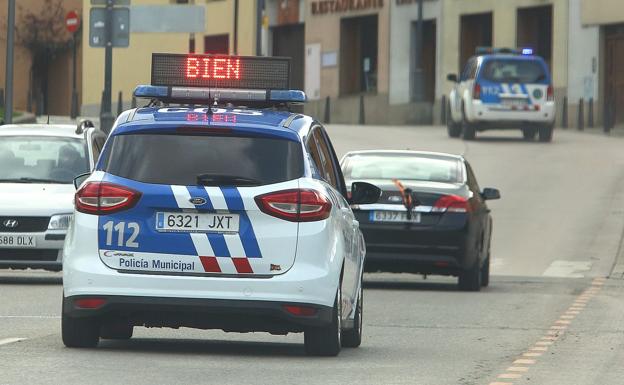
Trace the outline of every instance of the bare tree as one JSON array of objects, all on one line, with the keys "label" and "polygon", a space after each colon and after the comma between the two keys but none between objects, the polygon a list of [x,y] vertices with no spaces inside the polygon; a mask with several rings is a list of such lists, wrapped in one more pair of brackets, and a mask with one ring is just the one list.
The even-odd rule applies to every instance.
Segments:
[{"label": "bare tree", "polygon": [[20,18],[16,30],[16,43],[28,50],[31,56],[30,81],[29,89],[30,99],[34,98],[41,109],[40,113],[48,113],[48,99],[49,95],[48,84],[49,67],[58,56],[72,48],[72,35],[66,30],[64,21],[65,11],[61,0],[44,0],[42,6],[37,9],[19,7]]}]

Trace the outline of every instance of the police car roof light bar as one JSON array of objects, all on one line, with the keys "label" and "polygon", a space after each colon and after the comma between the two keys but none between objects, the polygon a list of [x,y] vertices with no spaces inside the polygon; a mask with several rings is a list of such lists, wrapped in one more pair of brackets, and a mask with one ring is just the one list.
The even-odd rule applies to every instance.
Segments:
[{"label": "police car roof light bar", "polygon": [[498,48],[490,47],[478,46],[475,51],[477,55],[498,54],[508,54],[519,55],[530,56],[534,55],[534,49],[530,47],[525,47],[516,49],[505,47]]},{"label": "police car roof light bar", "polygon": [[191,103],[189,102],[204,103],[210,103],[214,101],[221,102],[251,102],[260,103],[264,102],[277,103],[302,103],[306,101],[306,96],[304,92],[299,90],[276,90],[213,88],[203,87],[177,87],[146,85],[138,85],[134,91],[134,96],[138,98],[144,98],[160,100],[168,102]]}]

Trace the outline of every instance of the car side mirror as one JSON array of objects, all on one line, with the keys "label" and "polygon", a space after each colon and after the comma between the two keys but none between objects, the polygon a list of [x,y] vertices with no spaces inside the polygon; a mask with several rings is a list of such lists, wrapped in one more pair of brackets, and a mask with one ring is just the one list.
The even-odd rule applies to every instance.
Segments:
[{"label": "car side mirror", "polygon": [[74,178],[73,182],[76,190],[78,189],[87,178],[91,176],[91,173],[84,173]]},{"label": "car side mirror", "polygon": [[363,182],[353,182],[351,188],[351,197],[349,201],[350,204],[371,204],[376,203],[379,199],[381,195],[382,190],[378,187],[369,183]]},{"label": "car side mirror", "polygon": [[447,80],[453,82],[457,83],[458,82],[458,78],[456,74],[448,74],[447,76]]},{"label": "car side mirror", "polygon": [[492,188],[484,188],[483,192],[481,194],[484,200],[496,200],[501,198],[500,192],[498,189]]}]

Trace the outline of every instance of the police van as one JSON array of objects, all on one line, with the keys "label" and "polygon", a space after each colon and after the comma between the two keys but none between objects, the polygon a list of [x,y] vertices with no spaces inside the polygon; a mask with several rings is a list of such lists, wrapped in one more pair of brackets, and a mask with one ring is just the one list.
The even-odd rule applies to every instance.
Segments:
[{"label": "police van", "polygon": [[476,55],[469,59],[459,78],[456,74],[450,74],[446,77],[455,84],[449,95],[447,121],[448,136],[461,138],[468,140],[474,139],[477,131],[483,131],[491,129],[521,129],[525,140],[534,140],[537,135],[542,142],[552,141],[556,109],[551,76],[547,65],[541,57],[534,55],[532,49],[526,48],[520,50],[504,49],[478,48]]},{"label": "police van", "polygon": [[101,339],[130,339],[135,327],[188,327],[239,332],[263,331],[278,334],[303,331],[306,353],[314,355],[336,355],[342,347],[358,347],[362,337],[362,275],[365,252],[363,237],[350,205],[376,201],[381,194],[378,187],[361,182],[346,186],[335,151],[323,126],[311,117],[289,111],[291,104],[305,102],[304,92],[288,89],[290,66],[289,59],[230,56],[153,54],[151,85],[136,87],[135,97],[149,99],[149,105],[122,113],[116,120],[94,172],[76,180],[75,213],[64,248],[62,339],[67,347],[95,347]]}]

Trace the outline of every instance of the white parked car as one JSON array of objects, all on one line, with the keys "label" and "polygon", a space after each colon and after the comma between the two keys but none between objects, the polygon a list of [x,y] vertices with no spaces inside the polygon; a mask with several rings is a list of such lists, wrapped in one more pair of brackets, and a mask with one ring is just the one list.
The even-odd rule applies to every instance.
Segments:
[{"label": "white parked car", "polygon": [[0,268],[26,269],[33,268],[60,271],[62,266],[62,250],[67,229],[72,218],[74,189],[73,180],[76,176],[89,172],[92,168],[106,139],[105,134],[86,124],[82,124],[79,129],[71,125],[34,125],[0,125]]}]

